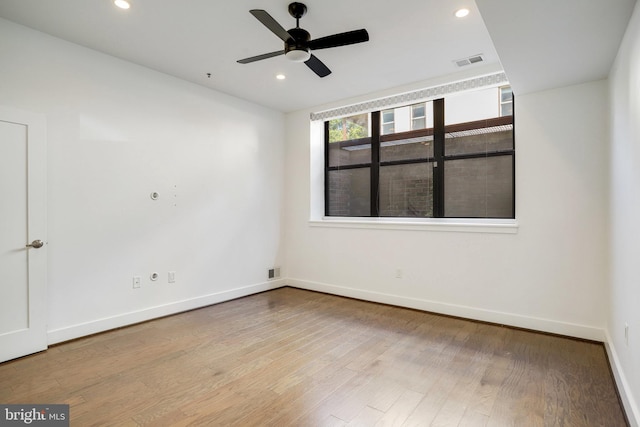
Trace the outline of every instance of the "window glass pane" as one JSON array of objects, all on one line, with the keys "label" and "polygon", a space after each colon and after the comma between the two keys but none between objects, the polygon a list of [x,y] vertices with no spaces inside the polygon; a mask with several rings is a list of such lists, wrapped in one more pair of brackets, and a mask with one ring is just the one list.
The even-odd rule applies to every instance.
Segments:
[{"label": "window glass pane", "polygon": [[329,120],[329,166],[333,167],[338,166],[345,166],[357,164],[367,164],[371,162],[371,150],[369,118],[369,114],[361,114],[359,115]]},{"label": "window glass pane", "polygon": [[329,146],[329,167],[356,165],[359,164],[371,164],[371,146],[370,139],[366,138],[365,139],[330,143]]},{"label": "window glass pane", "polygon": [[418,137],[388,141],[384,141],[380,143],[380,161],[385,162],[407,160],[425,159],[433,157],[433,136],[426,136],[422,137]]},{"label": "window glass pane", "polygon": [[513,128],[512,124],[497,124],[487,120],[482,123],[466,126],[460,126],[458,131],[451,132],[447,132],[445,136],[445,153],[447,156],[463,154],[486,153],[513,149]]},{"label": "window glass pane", "polygon": [[446,156],[465,154],[480,154],[497,151],[513,149],[513,130],[512,119],[501,118],[501,106],[497,99],[500,88],[491,88],[447,97],[445,103],[445,145],[444,150]]},{"label": "window glass pane", "polygon": [[369,114],[363,114],[335,119],[329,121],[329,143],[370,137]]},{"label": "window glass pane", "polygon": [[371,211],[370,202],[370,168],[359,168],[356,169],[329,171],[328,182],[329,189],[328,194],[328,215],[333,216],[370,216]]},{"label": "window glass pane", "polygon": [[423,103],[399,107],[387,110],[381,111],[381,134],[386,135],[420,129],[433,128],[433,102]]},{"label": "window glass pane", "polygon": [[426,120],[423,116],[422,118],[414,118],[412,121],[412,130],[423,129],[426,127]]},{"label": "window glass pane", "polygon": [[445,217],[492,218],[513,218],[513,189],[512,185],[513,163],[511,154],[503,156],[445,161]]},{"label": "window glass pane", "polygon": [[506,103],[501,105],[501,116],[508,116],[513,115],[513,104],[511,103]]},{"label": "window glass pane", "polygon": [[415,118],[420,117],[424,117],[425,115],[425,104],[416,104],[412,106],[412,117]]},{"label": "window glass pane", "polygon": [[380,168],[380,197],[379,210],[380,216],[397,217],[433,217],[433,163],[418,163],[414,164],[391,166],[384,166]]},{"label": "window glass pane", "polygon": [[445,100],[445,125],[463,123],[492,118],[499,117],[500,113],[499,88],[489,88],[485,89],[454,94],[447,96]]}]

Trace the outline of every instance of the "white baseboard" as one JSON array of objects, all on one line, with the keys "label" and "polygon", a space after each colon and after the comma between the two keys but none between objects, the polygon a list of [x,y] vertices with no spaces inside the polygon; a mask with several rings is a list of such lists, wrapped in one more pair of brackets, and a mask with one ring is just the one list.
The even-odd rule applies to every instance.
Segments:
[{"label": "white baseboard", "polygon": [[618,356],[612,339],[607,329],[605,332],[606,338],[605,343],[605,347],[620,397],[628,418],[631,427],[640,427],[640,410],[632,393],[618,357]]},{"label": "white baseboard", "polygon": [[467,306],[457,305],[422,299],[376,292],[327,284],[297,279],[286,279],[287,285],[294,287],[391,305],[415,309],[498,324],[585,339],[604,342],[605,338],[604,330],[599,328],[539,318],[524,316],[516,314],[482,309]]},{"label": "white baseboard", "polygon": [[207,306],[218,303],[285,286],[285,280],[280,279],[215,293],[140,310],[71,326],[48,331],[47,336],[50,345],[121,327],[127,326],[161,317]]}]

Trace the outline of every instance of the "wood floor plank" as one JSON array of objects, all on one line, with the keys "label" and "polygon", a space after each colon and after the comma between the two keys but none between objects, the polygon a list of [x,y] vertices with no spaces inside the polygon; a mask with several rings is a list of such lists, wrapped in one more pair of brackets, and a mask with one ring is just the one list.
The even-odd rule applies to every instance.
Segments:
[{"label": "wood floor plank", "polygon": [[626,426],[626,422],[602,344],[547,335],[290,288],[283,288],[57,345],[42,353],[0,364],[0,403],[69,403],[72,425],[121,426],[321,426],[325,425],[410,426],[440,425],[479,426],[525,425],[530,426]]},{"label": "wood floor plank", "polygon": [[377,421],[381,419],[384,414],[383,412],[369,406],[365,406],[346,426],[351,427],[370,427],[376,425]]},{"label": "wood floor plank", "polygon": [[233,424],[245,427],[253,426],[257,427],[265,425],[303,425],[299,420],[310,414],[316,416],[315,403],[322,401],[355,376],[355,372],[344,368],[335,369],[330,365],[324,375],[312,376],[306,381],[291,388],[272,401],[265,408],[261,408],[253,412],[244,414]]},{"label": "wood floor plank", "polygon": [[455,374],[458,378],[437,415],[431,423],[432,426],[444,426],[459,425],[482,384],[482,379],[492,361],[491,349],[495,346],[496,337],[499,341],[499,334],[496,334],[494,328],[488,325],[478,324],[475,329],[456,356],[456,360],[463,366],[455,366]]},{"label": "wood floor plank", "polygon": [[415,392],[410,390],[406,390],[385,413],[383,417],[374,425],[377,427],[399,427],[403,425],[409,416],[415,409],[420,402],[424,398],[424,394]]}]

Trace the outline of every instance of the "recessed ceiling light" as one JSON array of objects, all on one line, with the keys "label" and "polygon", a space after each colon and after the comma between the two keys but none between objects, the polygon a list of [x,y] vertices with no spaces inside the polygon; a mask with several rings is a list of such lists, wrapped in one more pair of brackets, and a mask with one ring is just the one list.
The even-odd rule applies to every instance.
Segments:
[{"label": "recessed ceiling light", "polygon": [[281,80],[287,79],[285,78],[287,77],[283,74],[277,74],[276,77],[276,79]]},{"label": "recessed ceiling light", "polygon": [[122,9],[129,9],[130,7],[131,6],[129,1],[125,0],[114,0],[114,5]]},{"label": "recessed ceiling light", "polygon": [[470,13],[469,9],[465,8],[461,8],[456,11],[455,14],[456,17],[461,18],[465,17]]}]

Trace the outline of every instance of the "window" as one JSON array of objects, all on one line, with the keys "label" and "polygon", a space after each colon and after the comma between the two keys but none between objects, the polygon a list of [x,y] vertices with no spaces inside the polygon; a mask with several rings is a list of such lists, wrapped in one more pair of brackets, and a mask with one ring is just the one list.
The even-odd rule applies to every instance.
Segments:
[{"label": "window", "polygon": [[416,104],[411,106],[411,130],[424,129],[426,126],[426,106],[425,102],[420,104]]},{"label": "window", "polygon": [[325,174],[325,188],[330,189],[327,193],[326,205],[331,207],[332,216],[369,216],[370,210],[369,178],[371,162],[370,114],[362,114],[325,122],[325,163],[333,168]]},{"label": "window", "polygon": [[385,135],[390,134],[395,132],[395,123],[394,119],[395,117],[395,113],[392,109],[390,110],[386,110],[382,112],[382,134]]},{"label": "window", "polygon": [[500,116],[509,116],[513,115],[513,97],[512,90],[510,86],[500,87]]},{"label": "window", "polygon": [[[398,113],[403,108],[410,110],[411,130],[388,132],[391,119],[399,117],[393,110],[375,111],[369,114],[325,121],[325,215],[348,217],[487,218],[515,218],[515,198],[514,175],[515,155],[512,116],[494,117],[485,111],[474,111],[474,106],[481,103],[466,102],[480,96],[474,93],[475,98],[456,97],[396,108]],[[347,123],[359,123],[369,131],[354,138],[344,137],[337,139],[332,136]],[[489,109],[495,115],[495,103],[497,88],[492,88],[493,109]],[[409,110],[404,117],[409,118]]]}]

